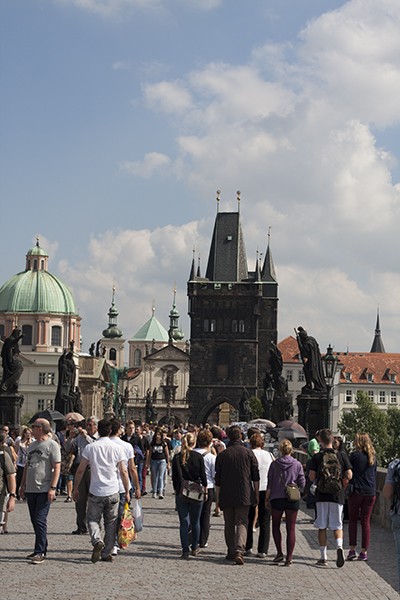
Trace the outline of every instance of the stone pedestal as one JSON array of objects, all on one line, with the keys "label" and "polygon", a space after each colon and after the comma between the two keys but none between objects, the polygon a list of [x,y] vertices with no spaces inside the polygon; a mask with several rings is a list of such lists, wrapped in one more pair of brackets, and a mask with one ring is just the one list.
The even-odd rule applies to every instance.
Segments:
[{"label": "stone pedestal", "polygon": [[10,428],[16,428],[20,426],[21,422],[21,408],[24,402],[24,398],[22,395],[14,394],[7,395],[0,395],[0,424],[9,424]]},{"label": "stone pedestal", "polygon": [[315,432],[320,429],[329,427],[329,404],[327,396],[315,393],[302,393],[297,397],[298,409],[298,421],[300,425],[302,425],[307,432],[310,438],[314,436]]}]

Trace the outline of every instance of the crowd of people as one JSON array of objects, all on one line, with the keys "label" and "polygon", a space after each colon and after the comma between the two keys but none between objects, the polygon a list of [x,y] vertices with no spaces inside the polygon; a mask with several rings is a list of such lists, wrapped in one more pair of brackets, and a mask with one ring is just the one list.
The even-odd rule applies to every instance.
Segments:
[{"label": "crowd of people", "polygon": [[[123,425],[117,420],[99,420],[93,416],[81,422],[68,421],[55,433],[46,419],[36,419],[31,428],[24,426],[16,437],[5,424],[0,431],[0,467],[3,472],[0,485],[1,533],[8,533],[7,516],[14,510],[16,500],[26,501],[35,535],[34,549],[28,558],[34,565],[44,562],[47,551],[47,516],[52,503],[56,498],[75,503],[76,528],[71,533],[75,535],[90,534],[92,549],[91,561],[113,561],[119,550],[117,532],[125,503],[146,495],[147,474],[150,474],[151,498],[164,500],[169,475],[171,475],[179,526],[182,559],[187,560],[208,546],[211,517],[223,514],[227,560],[240,565],[253,553],[266,560],[269,550],[271,529],[276,552],[271,563],[292,566],[296,539],[296,523],[301,497],[315,507],[315,527],[318,531],[319,557],[316,564],[321,567],[327,566],[327,529],[332,530],[335,542],[337,567],[342,567],[346,561],[367,561],[370,541],[370,520],[376,497],[376,455],[371,441],[367,433],[356,434],[351,453],[346,452],[340,439],[327,429],[319,431],[307,445],[308,459],[306,468],[295,458],[290,440],[281,439],[278,459],[266,449],[263,434],[256,428],[249,429],[246,438],[239,426],[231,426],[226,432],[216,426],[167,428],[129,421]],[[393,500],[392,511],[396,544],[400,545],[400,498],[395,497],[394,476],[400,461],[394,461],[389,468],[384,494]],[[343,510],[346,497],[348,504],[349,549],[346,558],[343,549]],[[357,552],[357,522],[361,523],[361,543]],[[286,527],[286,544],[282,540],[282,521]],[[258,529],[257,544],[253,540]]]}]

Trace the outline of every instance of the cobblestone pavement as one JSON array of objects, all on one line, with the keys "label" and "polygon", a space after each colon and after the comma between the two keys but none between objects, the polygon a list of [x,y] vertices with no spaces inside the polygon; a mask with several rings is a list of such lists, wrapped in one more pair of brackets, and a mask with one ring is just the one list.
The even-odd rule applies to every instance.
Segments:
[{"label": "cobblestone pavement", "polygon": [[346,563],[342,569],[336,568],[334,544],[330,535],[327,567],[316,567],[315,562],[319,555],[316,532],[312,526],[309,511],[299,512],[296,545],[293,565],[289,568],[271,564],[275,549],[272,539],[268,559],[246,558],[244,566],[232,565],[224,559],[226,550],[223,539],[223,517],[213,517],[209,545],[198,558],[190,557],[190,561],[181,561],[177,514],[174,510],[174,499],[169,485],[165,500],[153,499],[148,494],[143,500],[145,527],[137,541],[119,554],[112,563],[90,563],[91,549],[89,536],[72,536],[71,532],[75,527],[75,513],[73,504],[66,504],[61,496],[52,506],[49,517],[49,554],[43,565],[32,565],[25,558],[33,549],[33,535],[26,504],[18,503],[15,512],[10,515],[9,534],[0,536],[0,579],[3,587],[2,595],[10,600],[47,598],[63,600],[119,599],[123,600],[150,599],[199,600],[208,597],[241,600],[259,599],[312,600],[332,598],[358,600],[381,599],[398,599],[396,562],[391,531],[382,529],[374,525],[368,563]]}]

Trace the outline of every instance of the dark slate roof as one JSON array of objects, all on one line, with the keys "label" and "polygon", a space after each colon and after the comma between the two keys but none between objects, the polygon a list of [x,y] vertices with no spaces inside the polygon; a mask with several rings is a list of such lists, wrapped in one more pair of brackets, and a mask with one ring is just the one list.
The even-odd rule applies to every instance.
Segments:
[{"label": "dark slate roof", "polygon": [[240,221],[240,216],[238,212],[232,213],[217,213],[206,273],[206,278],[212,281],[221,281],[236,282],[247,280],[249,276],[247,262],[245,246]]},{"label": "dark slate roof", "polygon": [[379,313],[378,311],[377,318],[376,327],[375,331],[375,335],[371,349],[370,353],[384,353],[386,352],[384,346],[381,336],[380,326]]}]

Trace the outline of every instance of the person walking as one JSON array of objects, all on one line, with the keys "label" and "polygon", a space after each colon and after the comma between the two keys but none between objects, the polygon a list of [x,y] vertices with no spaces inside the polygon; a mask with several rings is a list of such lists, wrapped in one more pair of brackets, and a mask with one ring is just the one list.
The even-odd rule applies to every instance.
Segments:
[{"label": "person walking", "polygon": [[208,544],[212,503],[215,501],[215,471],[216,455],[212,451],[212,432],[208,429],[203,429],[199,431],[197,438],[197,446],[194,450],[201,454],[204,460],[207,483],[207,496],[203,504],[200,520],[200,535],[199,544],[200,548],[205,548]]},{"label": "person walking", "polygon": [[0,534],[8,533],[7,525],[8,517],[8,513],[13,511],[15,507],[16,491],[17,491],[16,484],[15,468],[11,458],[6,449],[8,447],[6,444],[6,434],[0,432]]},{"label": "person walking", "polygon": [[[353,476],[351,484],[352,488],[352,492],[348,498],[349,520],[349,541],[350,549],[346,560],[352,561],[356,559],[360,561],[368,561],[368,554],[367,556],[370,540],[370,524],[371,516],[376,497],[376,473],[377,469],[376,454],[369,435],[365,433],[356,433],[354,441],[354,450],[350,456],[350,460]],[[357,557],[356,551],[357,541],[357,523],[359,517],[360,519],[362,535],[361,544],[361,551]]]},{"label": "person walking", "polygon": [[150,449],[148,461],[150,460],[151,481],[152,487],[152,497],[162,499],[164,498],[165,478],[167,467],[169,463],[169,452],[167,443],[163,438],[162,429],[157,428],[150,443]]},{"label": "person walking", "polygon": [[[81,460],[75,476],[75,484],[72,498],[75,502],[79,501],[80,488],[79,486],[87,467],[90,466],[90,484],[87,511],[87,524],[93,548],[91,560],[94,564],[100,560],[108,562],[112,561],[112,555],[118,523],[118,510],[120,500],[118,474],[119,471],[125,492],[125,501],[129,503],[130,499],[130,484],[127,470],[125,466],[126,454],[120,445],[109,439],[112,426],[110,421],[104,419],[98,422],[98,430],[100,438],[93,443],[86,446],[82,453]],[[101,534],[100,524],[102,517],[104,521],[104,541]]]},{"label": "person walking", "polygon": [[396,458],[389,464],[383,491],[384,497],[391,502],[390,512],[392,529],[396,547],[399,584],[399,592],[400,590],[400,458]]},{"label": "person walking", "polygon": [[268,451],[264,450],[264,440],[261,434],[258,432],[252,435],[249,441],[250,447],[257,459],[260,477],[258,507],[250,506],[249,513],[249,518],[245,551],[246,555],[252,555],[253,539],[253,525],[256,514],[256,508],[258,508],[258,514],[259,534],[257,550],[259,558],[265,558],[268,553],[270,536],[270,519],[271,517],[270,504],[266,499],[266,494],[268,479],[268,474],[271,464],[275,460],[272,454]]},{"label": "person walking", "polygon": [[[205,497],[207,488],[207,480],[203,456],[194,450],[196,443],[196,436],[192,433],[188,433],[182,438],[181,452],[176,455],[172,462],[172,478],[173,486],[176,496],[176,505],[179,517],[180,525],[180,537],[182,549],[181,559],[189,559],[190,548],[189,545],[189,529],[191,529],[191,552],[192,556],[197,556],[199,549],[200,527],[200,518],[203,506],[203,498]],[[198,488],[198,494],[190,498],[186,495],[188,487]]]},{"label": "person walking", "polygon": [[322,567],[327,565],[327,529],[332,530],[335,538],[337,555],[336,566],[340,568],[344,566],[343,541],[343,508],[344,502],[343,479],[350,481],[352,477],[351,463],[345,453],[336,452],[333,448],[333,435],[330,429],[321,429],[320,434],[321,451],[312,457],[311,462],[309,476],[311,482],[316,482],[316,499],[317,517],[313,525],[318,529],[318,539],[320,551],[320,557],[316,564]]},{"label": "person walking", "polygon": [[19,496],[23,499],[26,497],[31,520],[35,534],[35,545],[34,550],[28,557],[33,564],[40,564],[44,562],[47,552],[48,543],[47,536],[47,519],[50,507],[56,496],[57,483],[60,475],[61,452],[59,444],[50,438],[51,428],[50,423],[45,419],[39,418],[32,424],[32,432],[34,440],[29,447],[19,492]]},{"label": "person walking", "polygon": [[[272,531],[277,553],[273,561],[276,565],[284,561],[285,566],[291,566],[296,538],[295,531],[296,521],[299,508],[299,501],[290,501],[286,494],[285,486],[292,483],[296,483],[301,490],[305,487],[306,482],[302,464],[292,456],[293,447],[289,439],[283,439],[279,445],[280,457],[270,465],[268,473],[268,482],[267,486],[266,499],[270,501],[271,506],[272,524]],[[287,536],[286,545],[286,559],[284,559],[282,547],[282,537],[280,528],[283,512],[285,515]]]},{"label": "person walking", "polygon": [[260,478],[257,459],[252,451],[243,445],[240,426],[231,426],[228,431],[229,443],[228,448],[217,455],[215,479],[217,504],[223,512],[225,526],[224,531],[227,548],[226,559],[233,561],[238,565],[244,565],[244,556],[247,534],[249,509],[251,505],[257,505],[259,501],[259,482]]}]

